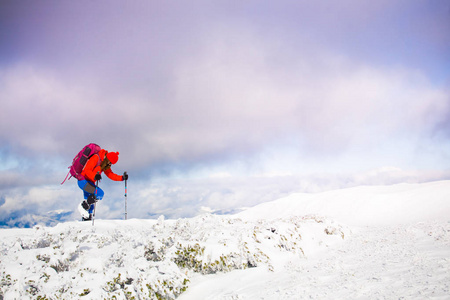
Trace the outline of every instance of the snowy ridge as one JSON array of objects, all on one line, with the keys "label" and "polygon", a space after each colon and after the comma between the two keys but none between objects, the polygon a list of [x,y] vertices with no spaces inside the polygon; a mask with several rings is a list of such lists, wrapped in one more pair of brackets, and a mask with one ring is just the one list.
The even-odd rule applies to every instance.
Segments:
[{"label": "snowy ridge", "polygon": [[228,272],[237,269],[243,270],[256,267],[262,267],[271,271],[275,269],[273,258],[284,257],[304,257],[309,253],[344,240],[344,236],[348,233],[346,229],[328,220],[313,216],[284,219],[269,222],[261,221],[247,222],[237,218],[212,215],[204,215],[192,219],[166,220],[162,218],[156,221],[149,220],[111,221],[97,220],[94,228],[89,221],[85,223],[75,222],[60,224],[53,228],[37,226],[32,229],[4,229],[0,251],[2,258],[0,266],[1,278],[1,292],[5,299],[80,299],[110,299],[114,297],[118,299],[174,299],[188,288],[192,277],[196,274],[211,274]]},{"label": "snowy ridge", "polygon": [[450,220],[449,214],[450,210],[450,181],[438,181],[419,184],[400,184],[385,186],[363,186],[329,191],[315,194],[297,193],[275,201],[264,203],[242,212],[235,215],[246,219],[270,219],[295,215],[316,214],[327,216],[349,225],[387,225],[413,223],[420,221]]},{"label": "snowy ridge", "polygon": [[381,298],[434,299],[447,299],[450,292],[450,181],[442,181],[434,183],[352,188],[316,194],[297,194],[252,208],[235,215],[225,216],[206,214],[191,219],[165,220],[163,216],[156,220],[138,220],[118,221],[96,220],[94,228],[89,222],[73,222],[61,223],[54,227],[35,226],[31,229],[0,229],[0,299],[273,299],[377,299]]}]

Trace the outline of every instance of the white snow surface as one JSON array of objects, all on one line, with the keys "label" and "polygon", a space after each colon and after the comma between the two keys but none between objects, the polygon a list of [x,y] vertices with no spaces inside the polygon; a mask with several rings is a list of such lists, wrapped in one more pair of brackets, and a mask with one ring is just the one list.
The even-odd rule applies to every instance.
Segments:
[{"label": "white snow surface", "polygon": [[54,227],[35,226],[31,229],[0,229],[0,299],[257,299],[450,299],[450,180],[419,184],[401,184],[389,186],[365,186],[313,194],[293,194],[287,197],[250,208],[238,214],[223,216],[208,214],[189,219],[165,220],[162,216],[157,220],[95,220],[95,226],[90,222],[73,222],[61,223]]}]

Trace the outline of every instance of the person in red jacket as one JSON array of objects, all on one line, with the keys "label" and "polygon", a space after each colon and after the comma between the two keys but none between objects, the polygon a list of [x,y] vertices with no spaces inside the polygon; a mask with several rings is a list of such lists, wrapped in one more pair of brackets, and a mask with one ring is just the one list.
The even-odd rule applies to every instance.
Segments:
[{"label": "person in red jacket", "polygon": [[119,152],[109,152],[103,149],[96,154],[89,158],[81,174],[86,178],[78,181],[78,185],[83,191],[85,200],[79,205],[79,210],[84,221],[91,220],[95,202],[102,199],[104,195],[104,191],[95,185],[94,181],[101,180],[101,173],[104,172],[109,179],[116,181],[128,180],[127,172],[122,176],[114,173],[111,169],[111,165],[117,163]]}]

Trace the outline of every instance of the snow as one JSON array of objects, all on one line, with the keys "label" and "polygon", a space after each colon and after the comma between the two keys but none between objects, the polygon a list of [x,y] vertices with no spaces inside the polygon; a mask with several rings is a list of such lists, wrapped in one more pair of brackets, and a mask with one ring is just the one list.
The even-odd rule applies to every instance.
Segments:
[{"label": "snow", "polygon": [[429,183],[417,184],[401,184],[386,186],[365,186],[336,190],[314,194],[297,193],[275,201],[262,204],[238,214],[239,217],[255,219],[259,218],[270,219],[293,215],[316,214],[327,216],[351,225],[374,225],[401,224],[422,221],[441,220],[446,221],[450,220],[449,214],[450,208],[450,186],[449,181],[438,181]]},{"label": "snow", "polygon": [[65,222],[53,227],[36,226],[30,229],[0,229],[0,299],[283,299],[450,299],[450,180],[419,184],[401,184],[389,186],[364,186],[313,194],[295,194],[245,210],[237,214],[224,216],[207,214],[188,219],[167,220],[162,216],[157,220],[142,220],[132,219],[125,221],[96,219],[94,227],[91,222]]}]

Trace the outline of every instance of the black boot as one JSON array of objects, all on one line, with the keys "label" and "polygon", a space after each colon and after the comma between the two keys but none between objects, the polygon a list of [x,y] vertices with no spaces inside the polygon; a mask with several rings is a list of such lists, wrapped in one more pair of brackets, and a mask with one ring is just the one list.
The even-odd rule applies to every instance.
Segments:
[{"label": "black boot", "polygon": [[89,209],[90,205],[86,200],[81,203],[81,204],[84,210],[85,209],[87,212]]}]

